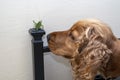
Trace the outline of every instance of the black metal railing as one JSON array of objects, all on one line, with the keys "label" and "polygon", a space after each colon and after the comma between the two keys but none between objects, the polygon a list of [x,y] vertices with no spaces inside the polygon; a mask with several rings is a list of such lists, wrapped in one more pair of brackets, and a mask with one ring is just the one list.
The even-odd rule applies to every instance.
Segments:
[{"label": "black metal railing", "polygon": [[34,29],[30,29],[29,32],[32,36],[33,37],[32,42],[32,47],[33,51],[32,49],[33,53],[33,58],[34,72],[34,80],[45,80],[44,77],[44,52],[49,52],[50,51],[48,47],[47,46],[43,46],[43,42],[42,37],[45,33],[45,31],[43,30],[35,31]]}]

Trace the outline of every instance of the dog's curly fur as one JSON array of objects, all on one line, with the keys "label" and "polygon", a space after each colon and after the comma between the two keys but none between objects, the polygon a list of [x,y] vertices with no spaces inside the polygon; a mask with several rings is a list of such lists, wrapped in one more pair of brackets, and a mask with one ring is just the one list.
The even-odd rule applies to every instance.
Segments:
[{"label": "dog's curly fur", "polygon": [[49,34],[50,38],[48,42],[49,43],[49,47],[50,49],[54,54],[62,56],[69,59],[71,63],[72,68],[74,77],[74,80],[94,80],[96,74],[100,74],[104,76],[105,79],[109,78],[116,77],[120,76],[120,61],[119,63],[120,57],[120,42],[114,35],[109,27],[104,23],[99,20],[95,19],[83,19],[85,20],[81,20],[76,23],[68,30],[64,31],[54,32]]}]

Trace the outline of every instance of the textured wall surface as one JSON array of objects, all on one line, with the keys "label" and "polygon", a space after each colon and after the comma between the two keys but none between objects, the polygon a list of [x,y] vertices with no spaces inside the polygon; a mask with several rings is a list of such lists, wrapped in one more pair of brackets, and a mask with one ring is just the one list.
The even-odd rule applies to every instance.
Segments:
[{"label": "textured wall surface", "polygon": [[[107,23],[112,29],[114,33],[117,37],[120,37],[120,8],[119,10],[120,4],[120,0],[0,0],[0,80],[33,80],[33,75],[32,56],[31,41],[31,37],[28,32],[29,28],[32,28],[33,26],[32,20],[43,20],[44,28],[45,29],[47,34],[53,31],[60,30],[65,30],[71,27],[73,23],[83,18],[97,18]],[[45,79],[48,80],[72,80],[71,68],[68,60],[65,59],[54,55],[50,53],[45,53],[44,58],[45,56]],[[44,45],[47,45],[46,38],[45,39],[46,36],[43,37],[44,43]]]}]

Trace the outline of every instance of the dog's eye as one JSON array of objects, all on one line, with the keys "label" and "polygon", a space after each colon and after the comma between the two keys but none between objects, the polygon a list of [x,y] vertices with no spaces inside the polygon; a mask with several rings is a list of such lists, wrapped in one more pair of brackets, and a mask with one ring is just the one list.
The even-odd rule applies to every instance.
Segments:
[{"label": "dog's eye", "polygon": [[72,34],[71,32],[69,35],[69,37],[73,40],[75,40],[75,38]]},{"label": "dog's eye", "polygon": [[70,37],[72,38],[70,39],[75,40],[75,37],[73,36]]}]

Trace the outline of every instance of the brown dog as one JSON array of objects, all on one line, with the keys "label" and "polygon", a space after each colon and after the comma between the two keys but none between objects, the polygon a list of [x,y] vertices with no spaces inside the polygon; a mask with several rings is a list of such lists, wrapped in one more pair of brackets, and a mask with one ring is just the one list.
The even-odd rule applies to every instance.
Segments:
[{"label": "brown dog", "polygon": [[55,32],[49,34],[49,39],[48,41],[50,50],[55,54],[58,55],[62,56],[69,59],[70,60],[73,71],[74,76],[74,80],[94,80],[96,74],[98,74],[98,73],[104,76],[105,79],[110,78],[114,78],[120,76],[120,42],[113,34],[110,28],[104,23],[98,20],[94,19],[87,19],[79,21],[73,25],[70,29],[65,31]]}]

